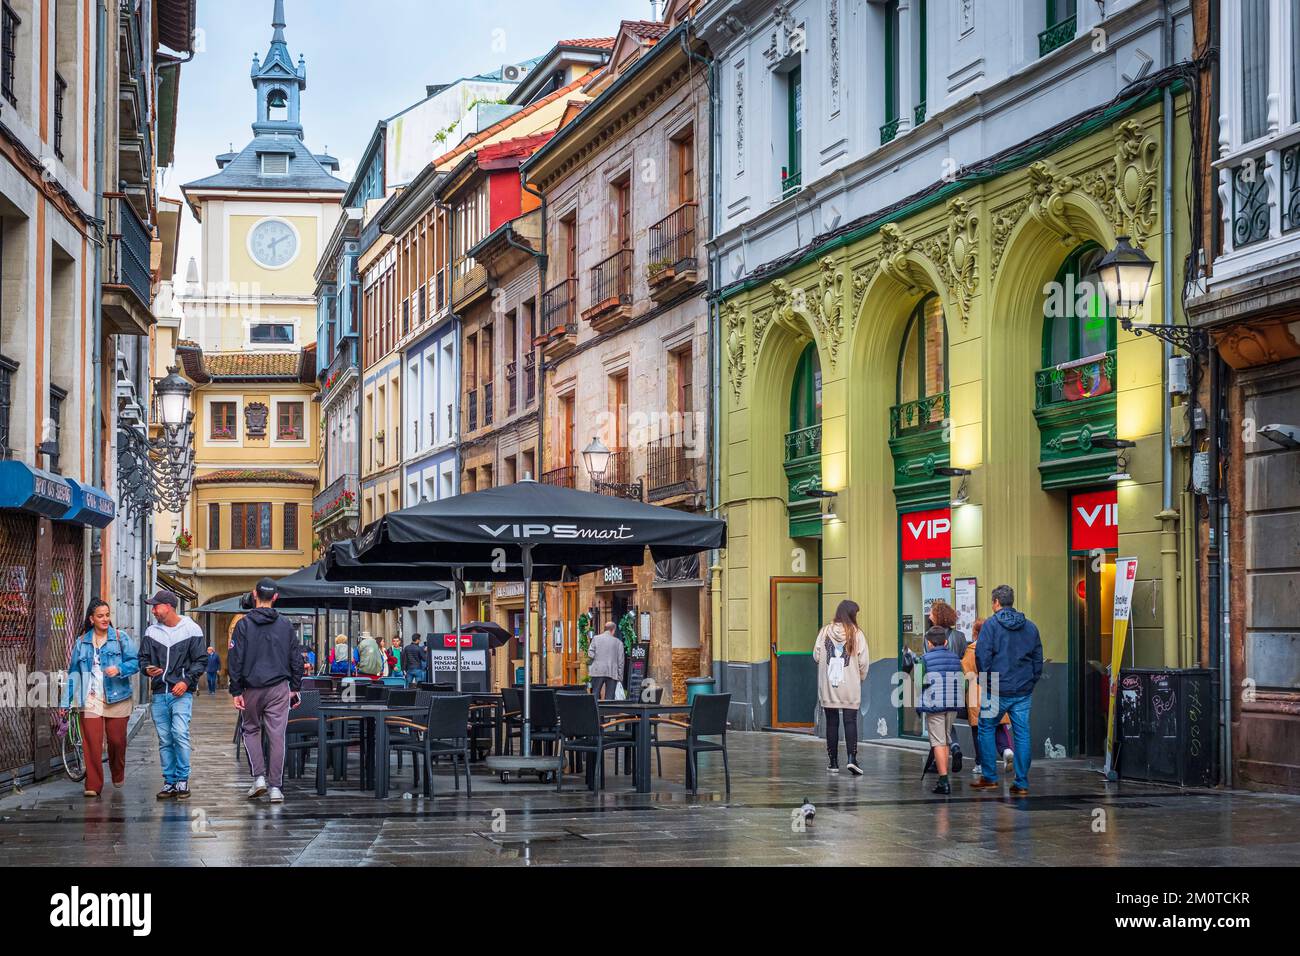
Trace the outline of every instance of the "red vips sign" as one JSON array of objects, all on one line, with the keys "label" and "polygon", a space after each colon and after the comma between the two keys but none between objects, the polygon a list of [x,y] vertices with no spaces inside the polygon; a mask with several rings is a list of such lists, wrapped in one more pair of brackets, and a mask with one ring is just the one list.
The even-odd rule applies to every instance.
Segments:
[{"label": "red vips sign", "polygon": [[1075,551],[1091,551],[1095,549],[1114,550],[1118,548],[1119,541],[1117,491],[1113,489],[1073,495],[1071,499],[1071,548]]},{"label": "red vips sign", "polygon": [[902,562],[947,561],[951,556],[951,513],[949,508],[902,514]]}]

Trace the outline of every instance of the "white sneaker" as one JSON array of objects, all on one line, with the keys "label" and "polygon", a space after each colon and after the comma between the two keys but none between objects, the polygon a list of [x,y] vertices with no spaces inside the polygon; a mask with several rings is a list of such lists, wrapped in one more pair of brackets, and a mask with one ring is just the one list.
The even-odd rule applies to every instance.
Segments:
[{"label": "white sneaker", "polygon": [[284,793],[278,788],[272,787],[270,790],[270,795],[269,799],[272,804],[284,803]]},{"label": "white sneaker", "polygon": [[978,778],[982,777],[982,771],[980,765],[975,765],[972,769],[972,776]]},{"label": "white sneaker", "polygon": [[1014,762],[1014,752],[1010,748],[1003,751],[1003,757],[1005,764],[1005,769],[1008,771],[1012,770]]},{"label": "white sneaker", "polygon": [[265,777],[259,776],[247,792],[248,799],[256,799],[266,794],[268,789]]}]

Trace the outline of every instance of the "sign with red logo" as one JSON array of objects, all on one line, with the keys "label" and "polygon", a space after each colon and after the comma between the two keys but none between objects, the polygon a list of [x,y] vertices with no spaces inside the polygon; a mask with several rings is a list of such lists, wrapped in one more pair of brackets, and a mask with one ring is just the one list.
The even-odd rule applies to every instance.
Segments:
[{"label": "sign with red logo", "polygon": [[[451,634],[447,634],[443,636],[444,647],[455,649],[456,645],[456,636]],[[469,635],[460,635],[460,644],[462,648],[471,648],[473,644],[473,638]]]},{"label": "sign with red logo", "polygon": [[902,533],[902,558],[903,562],[948,561],[951,555],[951,515],[949,508],[927,511],[901,515]]},{"label": "sign with red logo", "polygon": [[1073,495],[1071,499],[1071,548],[1076,551],[1090,551],[1094,549],[1113,550],[1118,548],[1119,541],[1117,491],[1113,489]]}]

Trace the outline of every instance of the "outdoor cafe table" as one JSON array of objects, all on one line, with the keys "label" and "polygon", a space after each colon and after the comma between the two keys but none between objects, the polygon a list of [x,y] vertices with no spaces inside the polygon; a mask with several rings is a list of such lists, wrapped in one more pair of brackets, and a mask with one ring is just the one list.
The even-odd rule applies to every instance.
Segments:
[{"label": "outdoor cafe table", "polygon": [[651,718],[656,716],[689,714],[690,706],[659,703],[645,703],[634,701],[600,701],[598,705],[603,718],[624,715],[636,717],[635,726],[636,759],[634,774],[634,785],[637,793],[651,793]]},{"label": "outdoor cafe table", "polygon": [[387,729],[386,718],[395,717],[416,718],[428,715],[428,707],[406,706],[392,706],[379,702],[355,702],[351,703],[323,703],[319,709],[318,727],[319,743],[316,765],[316,787],[318,795],[326,796],[325,760],[327,733],[327,718],[342,717],[366,721],[368,725],[363,734],[369,735],[370,767],[366,768],[366,761],[362,760],[362,789],[373,787],[377,798],[386,798],[388,789]]}]

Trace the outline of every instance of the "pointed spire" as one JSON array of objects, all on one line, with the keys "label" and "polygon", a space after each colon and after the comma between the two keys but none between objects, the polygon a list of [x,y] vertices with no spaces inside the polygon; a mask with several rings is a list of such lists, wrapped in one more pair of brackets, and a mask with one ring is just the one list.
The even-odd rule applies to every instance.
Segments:
[{"label": "pointed spire", "polygon": [[284,30],[287,25],[284,7],[284,0],[275,0],[275,5],[272,25],[274,30],[273,43],[285,43],[286,39],[284,34]]}]

